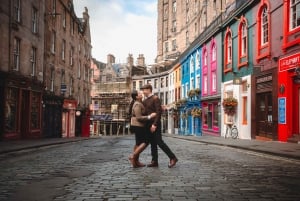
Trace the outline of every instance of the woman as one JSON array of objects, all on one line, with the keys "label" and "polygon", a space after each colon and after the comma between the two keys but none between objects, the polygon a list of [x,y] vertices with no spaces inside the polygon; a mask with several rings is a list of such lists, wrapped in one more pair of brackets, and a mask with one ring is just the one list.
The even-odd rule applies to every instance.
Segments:
[{"label": "woman", "polygon": [[141,92],[133,91],[131,95],[132,97],[132,102],[129,109],[131,116],[131,131],[135,133],[135,137],[136,143],[134,147],[134,151],[132,155],[130,155],[129,159],[132,164],[133,168],[139,167],[143,167],[146,165],[139,162],[139,156],[142,151],[148,146],[149,142],[149,136],[147,136],[147,132],[145,132],[145,123],[156,116],[156,113],[151,113],[150,115],[146,116],[144,115],[145,111],[145,109],[142,103],[143,93]]}]

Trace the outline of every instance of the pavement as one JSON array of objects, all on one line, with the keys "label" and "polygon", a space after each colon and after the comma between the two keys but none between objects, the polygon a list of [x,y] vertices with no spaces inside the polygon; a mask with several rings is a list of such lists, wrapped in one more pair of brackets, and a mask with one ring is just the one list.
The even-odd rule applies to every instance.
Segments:
[{"label": "pavement", "polygon": [[[287,158],[292,159],[300,160],[300,144],[294,143],[274,141],[266,141],[251,139],[253,140],[235,139],[221,137],[209,136],[196,136],[184,135],[186,136],[171,134],[163,134],[164,137],[169,137],[198,142],[221,146],[225,146],[233,148],[241,149],[260,153],[283,157]],[[36,149],[51,146],[60,145],[66,143],[75,143],[83,140],[87,140],[96,139],[102,137],[75,137],[73,138],[46,138],[26,140],[0,141],[0,155],[8,154],[13,153],[24,151],[29,151],[33,149]]]}]

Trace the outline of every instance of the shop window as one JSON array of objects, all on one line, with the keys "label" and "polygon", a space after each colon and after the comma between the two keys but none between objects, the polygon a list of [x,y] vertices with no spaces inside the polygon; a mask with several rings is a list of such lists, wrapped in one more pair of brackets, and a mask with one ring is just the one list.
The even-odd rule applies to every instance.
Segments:
[{"label": "shop window", "polygon": [[208,123],[208,105],[207,104],[203,104],[203,111],[202,109],[203,113],[203,124],[207,129]]},{"label": "shop window", "polygon": [[219,127],[219,120],[220,106],[219,108],[218,103],[214,103],[213,106],[213,127]]},{"label": "shop window", "polygon": [[208,104],[208,108],[206,109],[208,109],[207,114],[207,123],[208,129],[212,129],[212,121],[213,117],[212,110],[212,104]]},{"label": "shop window", "polygon": [[17,118],[18,104],[17,106],[18,98],[18,89],[14,88],[7,88],[6,96],[5,111],[5,117],[4,121],[5,127],[5,132],[15,132],[17,129]]},{"label": "shop window", "polygon": [[40,128],[40,101],[41,103],[39,93],[35,92],[32,92],[32,96],[31,111],[31,129],[36,129]]}]

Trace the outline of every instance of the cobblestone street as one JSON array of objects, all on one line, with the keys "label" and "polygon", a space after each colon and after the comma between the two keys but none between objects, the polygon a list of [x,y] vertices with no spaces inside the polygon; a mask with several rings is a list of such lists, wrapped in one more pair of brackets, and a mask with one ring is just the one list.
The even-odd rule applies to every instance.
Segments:
[{"label": "cobblestone street", "polygon": [[[174,168],[168,168],[169,159],[163,152],[159,151],[159,168],[131,168],[128,158],[134,143],[133,135],[124,137],[106,137],[87,140],[78,142],[38,149],[33,152],[2,156],[0,162],[2,169],[0,176],[0,200],[23,200],[27,201],[44,200],[64,201],[69,200],[107,200],[111,201],[116,200],[207,200],[268,201],[294,201],[300,199],[300,179],[299,162],[253,153],[231,148],[165,137],[164,139],[180,160]],[[142,162],[151,162],[150,148],[147,148],[140,157]]]}]

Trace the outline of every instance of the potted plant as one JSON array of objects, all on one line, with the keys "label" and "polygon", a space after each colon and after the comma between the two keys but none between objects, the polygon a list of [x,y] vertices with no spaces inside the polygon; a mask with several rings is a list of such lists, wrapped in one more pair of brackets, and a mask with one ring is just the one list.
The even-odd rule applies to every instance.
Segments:
[{"label": "potted plant", "polygon": [[232,97],[227,97],[229,98],[224,98],[222,104],[223,105],[225,114],[230,115],[234,115],[236,111],[236,109],[238,102],[236,98]]},{"label": "potted plant", "polygon": [[200,108],[193,108],[191,112],[191,115],[194,117],[201,117],[202,115],[202,109]]},{"label": "potted plant", "polygon": [[196,95],[195,90],[192,89],[188,91],[188,96],[191,98]]}]

